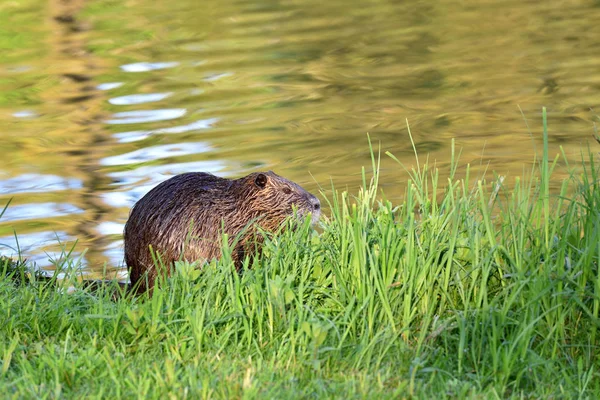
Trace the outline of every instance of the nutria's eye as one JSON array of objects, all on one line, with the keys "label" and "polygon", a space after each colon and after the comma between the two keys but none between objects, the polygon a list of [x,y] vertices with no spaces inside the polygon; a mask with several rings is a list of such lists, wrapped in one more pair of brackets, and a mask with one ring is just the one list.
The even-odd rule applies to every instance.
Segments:
[{"label": "nutria's eye", "polygon": [[288,195],[292,192],[290,188],[288,187],[283,187],[283,189],[282,190],[284,194]]},{"label": "nutria's eye", "polygon": [[255,184],[260,188],[264,188],[266,185],[268,179],[265,174],[260,174],[256,176],[255,180]]}]

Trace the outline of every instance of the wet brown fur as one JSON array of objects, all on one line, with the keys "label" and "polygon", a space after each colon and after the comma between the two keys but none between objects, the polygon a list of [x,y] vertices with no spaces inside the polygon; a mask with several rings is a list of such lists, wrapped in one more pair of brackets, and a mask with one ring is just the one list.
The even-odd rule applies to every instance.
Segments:
[{"label": "wet brown fur", "polygon": [[251,174],[233,181],[206,173],[187,173],[175,176],[159,184],[138,201],[132,209],[124,230],[125,260],[129,270],[131,284],[140,293],[151,290],[158,274],[150,249],[159,254],[168,275],[171,271],[173,262],[177,260],[202,261],[221,257],[222,233],[228,233],[234,261],[238,270],[246,254],[253,255],[260,246],[261,236],[256,234],[257,226],[268,232],[274,232],[281,228],[285,220],[294,214],[293,208],[301,218],[312,212],[313,223],[318,219],[320,212],[319,200],[298,185],[270,171]]}]

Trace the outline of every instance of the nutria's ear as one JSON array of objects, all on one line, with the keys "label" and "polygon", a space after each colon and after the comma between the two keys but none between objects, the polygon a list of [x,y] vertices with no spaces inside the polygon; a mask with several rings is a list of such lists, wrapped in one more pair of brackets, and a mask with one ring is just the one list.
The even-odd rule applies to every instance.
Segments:
[{"label": "nutria's ear", "polygon": [[262,174],[258,174],[255,179],[255,184],[261,189],[265,187],[268,180],[267,176],[266,175],[261,173]]}]

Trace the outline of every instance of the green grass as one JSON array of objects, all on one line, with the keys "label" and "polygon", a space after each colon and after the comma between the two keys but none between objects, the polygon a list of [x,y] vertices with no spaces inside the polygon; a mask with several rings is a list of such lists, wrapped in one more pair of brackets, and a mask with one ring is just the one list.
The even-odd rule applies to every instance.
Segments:
[{"label": "green grass", "polygon": [[14,398],[115,398],[390,398],[394,397],[441,398],[600,398],[599,339],[600,276],[597,269],[600,250],[600,192],[597,170],[592,158],[583,163],[583,172],[564,181],[558,194],[549,189],[557,159],[549,161],[547,149],[539,165],[508,188],[498,177],[489,182],[469,178],[454,178],[458,162],[453,155],[451,179],[439,183],[437,170],[422,166],[411,174],[402,205],[377,200],[378,160],[374,158],[372,177],[364,173],[364,187],[356,197],[336,192],[327,199],[331,212],[318,235],[307,225],[267,241],[265,255],[239,275],[227,255],[199,271],[188,265],[178,265],[178,273],[150,299],[126,297],[110,300],[116,287],[105,286],[96,292],[83,289],[68,293],[53,281],[3,279],[0,283],[0,393]]}]

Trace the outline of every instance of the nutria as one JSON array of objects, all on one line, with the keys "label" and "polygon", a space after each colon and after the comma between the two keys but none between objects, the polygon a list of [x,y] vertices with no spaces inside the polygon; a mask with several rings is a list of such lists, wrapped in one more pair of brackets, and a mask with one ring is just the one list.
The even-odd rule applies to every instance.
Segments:
[{"label": "nutria", "polygon": [[222,232],[228,234],[232,250],[232,258],[239,270],[246,255],[253,256],[259,248],[262,236],[256,234],[257,226],[267,232],[274,232],[283,227],[286,220],[293,215],[303,218],[311,212],[313,224],[318,220],[320,213],[320,201],[297,184],[270,171],[255,173],[233,180],[218,177],[208,173],[194,172],[175,176],[161,183],[151,190],[134,205],[124,229],[124,240],[125,260],[129,270],[132,287],[137,287],[137,292],[142,293],[153,288],[157,272],[149,247],[158,254],[169,275],[175,260],[202,261],[221,257]]}]

